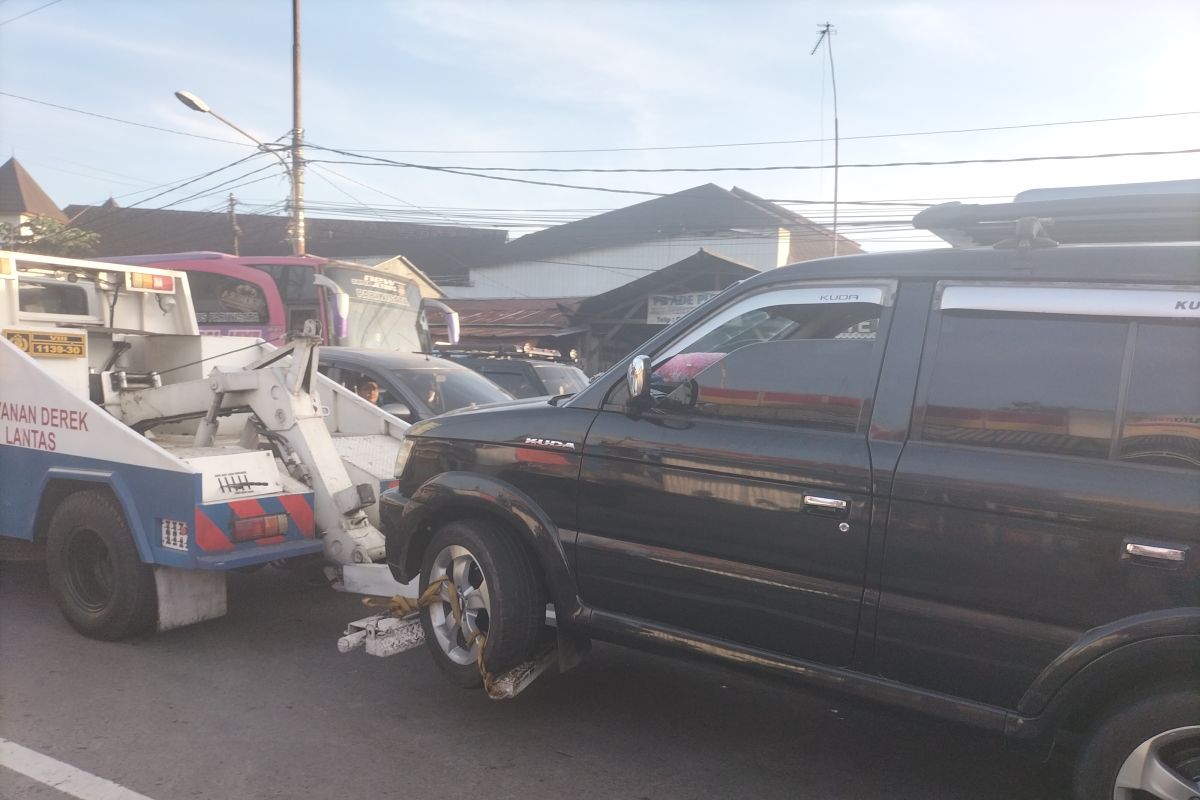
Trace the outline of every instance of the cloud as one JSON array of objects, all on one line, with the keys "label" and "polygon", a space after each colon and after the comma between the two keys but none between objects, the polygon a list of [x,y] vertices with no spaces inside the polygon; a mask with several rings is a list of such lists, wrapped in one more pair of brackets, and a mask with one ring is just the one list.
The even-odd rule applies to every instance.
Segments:
[{"label": "cloud", "polygon": [[514,93],[549,102],[613,107],[627,114],[637,128],[652,129],[676,108],[737,98],[739,105],[787,103],[787,95],[749,81],[739,65],[752,55],[750,44],[728,37],[710,47],[671,25],[679,10],[665,5],[661,15],[642,13],[637,21],[629,18],[630,6],[623,4],[549,4],[532,6],[538,12],[514,16],[505,6],[457,3],[401,5],[399,12],[408,26],[417,26],[423,34],[406,36],[398,45],[416,56],[446,65],[483,64],[505,77]]},{"label": "cloud", "polygon": [[[865,14],[860,10],[856,15],[881,21],[889,35],[900,42],[980,60],[988,59],[988,53],[993,51],[979,35],[987,28],[979,24],[978,14],[979,6],[972,2],[949,8],[926,2],[904,2],[872,6],[870,12]],[[964,7],[973,9],[976,18],[972,21],[963,13]]]}]

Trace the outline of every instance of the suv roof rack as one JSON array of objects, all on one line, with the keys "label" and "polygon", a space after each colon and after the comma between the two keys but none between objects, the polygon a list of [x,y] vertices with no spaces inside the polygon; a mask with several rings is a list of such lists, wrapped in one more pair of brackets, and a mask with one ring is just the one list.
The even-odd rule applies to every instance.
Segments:
[{"label": "suv roof rack", "polygon": [[[1094,196],[1099,187],[1080,187],[1076,190],[1034,190],[1022,193],[1016,202],[995,204],[944,203],[921,211],[912,219],[914,228],[931,231],[955,247],[1046,247],[1058,244],[1090,244],[1200,241],[1200,190],[1184,192],[1167,190],[1159,194],[1134,193],[1116,195]],[[1092,196],[1052,197],[1055,192],[1082,192],[1092,190]],[[1021,199],[1028,196],[1052,199]]]},{"label": "suv roof rack", "polygon": [[465,348],[436,348],[436,354],[446,358],[463,357],[525,358],[551,361],[559,361],[571,363],[571,359],[564,357],[560,351],[553,349],[539,348],[528,345],[522,346],[502,344],[491,348],[480,346]]}]

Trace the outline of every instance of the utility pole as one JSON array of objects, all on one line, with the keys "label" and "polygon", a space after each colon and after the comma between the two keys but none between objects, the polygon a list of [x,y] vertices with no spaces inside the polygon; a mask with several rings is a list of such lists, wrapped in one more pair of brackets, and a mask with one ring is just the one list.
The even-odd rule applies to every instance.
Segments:
[{"label": "utility pole", "polygon": [[301,57],[300,34],[300,0],[292,0],[293,20],[293,118],[291,160],[292,164],[291,169],[292,242],[294,255],[304,255],[306,248],[305,218],[303,209],[304,193],[303,161],[301,145],[303,136],[303,129],[301,119]]},{"label": "utility pole", "polygon": [[235,209],[237,201],[231,192],[228,199],[228,215],[231,227],[232,236],[233,252],[234,256],[240,256],[240,240],[241,230],[238,224]]},{"label": "utility pole", "polygon": [[838,182],[840,161],[839,156],[839,141],[838,108],[836,78],[832,48],[832,36],[837,32],[830,22],[826,22],[819,30],[819,37],[809,55],[815,54],[824,41],[827,47],[832,85],[834,113],[834,187],[832,232],[833,236],[833,256],[838,255]]}]

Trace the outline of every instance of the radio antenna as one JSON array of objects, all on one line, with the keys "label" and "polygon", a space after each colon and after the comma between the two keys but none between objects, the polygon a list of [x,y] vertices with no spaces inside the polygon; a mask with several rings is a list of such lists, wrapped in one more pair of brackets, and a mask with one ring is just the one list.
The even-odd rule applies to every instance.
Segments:
[{"label": "radio antenna", "polygon": [[831,23],[827,22],[819,28],[819,36],[809,55],[815,55],[823,42],[826,46],[828,56],[832,86],[834,114],[834,175],[832,232],[833,236],[833,256],[838,255],[838,182],[840,161],[839,160],[839,133],[836,77],[832,49],[832,36],[836,34],[836,30]]}]

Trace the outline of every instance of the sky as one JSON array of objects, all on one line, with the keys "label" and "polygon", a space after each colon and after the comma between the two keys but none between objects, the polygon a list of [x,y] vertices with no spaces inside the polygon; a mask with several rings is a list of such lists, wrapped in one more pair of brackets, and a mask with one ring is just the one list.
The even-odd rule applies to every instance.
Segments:
[{"label": "sky", "polygon": [[[824,166],[834,163],[834,109],[829,50],[811,53],[822,24],[833,23],[832,57],[837,89],[839,218],[843,232],[873,251],[925,243],[929,235],[905,229],[919,202],[1003,200],[1024,189],[1199,177],[1200,154],[932,166],[856,167],[849,165],[1176,150],[1200,147],[1200,1],[986,0],[868,2],[668,0],[511,0],[506,3],[390,0],[301,0],[307,214],[499,227],[514,234],[649,199],[647,195],[539,186],[407,167],[337,163],[363,160],[318,147],[431,166],[598,169]],[[231,190],[241,212],[282,212],[289,188],[282,165],[212,117],[185,108],[172,93],[190,89],[223,116],[265,141],[286,140],[291,128],[291,2],[283,0],[0,0],[0,156],[15,155],[59,206],[116,201],[145,208],[224,209]],[[819,222],[831,222],[832,168],[678,173],[488,173],[492,175],[665,194],[710,181],[784,202]],[[156,130],[86,115],[80,110],[168,130]],[[1154,115],[1148,118],[1047,126],[1054,123]],[[1037,127],[952,133],[929,132],[1011,126]]]}]

